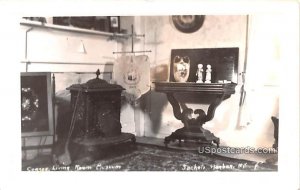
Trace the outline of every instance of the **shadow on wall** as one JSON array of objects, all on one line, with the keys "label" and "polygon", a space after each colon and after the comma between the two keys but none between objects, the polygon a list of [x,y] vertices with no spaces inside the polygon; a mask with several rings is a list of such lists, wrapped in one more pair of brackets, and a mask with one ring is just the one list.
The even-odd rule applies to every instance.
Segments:
[{"label": "shadow on wall", "polygon": [[[148,93],[146,97],[147,101],[146,100],[146,105],[148,108],[149,112],[148,112],[150,120],[151,120],[151,131],[155,134],[159,133],[159,131],[161,127],[162,120],[162,116],[164,108],[168,103],[167,96],[163,93],[158,93],[153,90],[152,89],[151,93]],[[169,72],[169,68],[167,64],[162,64],[151,68],[150,72],[150,76],[152,81],[168,81]]]},{"label": "shadow on wall", "polygon": [[99,72],[103,72],[103,78],[101,78],[109,82],[112,80],[113,74],[113,64],[115,63],[111,62],[107,62],[104,66],[104,70]]},{"label": "shadow on wall", "polygon": [[[238,101],[236,101],[235,96],[232,96],[232,97],[224,101],[220,104],[216,110],[216,114],[215,114],[218,118],[213,119],[214,124],[213,131],[218,132],[229,130],[235,130],[236,128],[237,117],[238,107],[239,109]],[[217,114],[218,112],[222,114]]]},{"label": "shadow on wall", "polygon": [[[135,102],[138,106],[133,109],[139,109],[146,115],[150,118],[150,122],[149,129],[155,134],[159,133],[159,131],[161,127],[162,116],[164,107],[168,104],[168,101],[164,93],[158,93],[153,90],[149,90],[148,92],[144,94]],[[134,107],[134,105],[130,104],[123,95],[122,97],[121,106],[123,106],[126,104],[128,104]]]},{"label": "shadow on wall", "polygon": [[169,72],[169,66],[166,64],[161,64],[163,65],[159,65],[151,68],[150,72],[150,76],[152,80],[157,81],[166,81],[168,80]]},{"label": "shadow on wall", "polygon": [[162,93],[159,93],[152,91],[153,92],[149,94],[150,96],[150,114],[149,112],[152,125],[151,129],[154,134],[157,134],[159,131],[161,127],[162,117],[164,107],[168,104],[168,101],[166,95]]},{"label": "shadow on wall", "polygon": [[70,107],[71,93],[67,90],[62,90],[64,91],[57,92],[56,95],[56,100],[55,104],[57,108],[56,129],[57,139],[54,147],[54,154],[58,155],[62,154],[64,150],[64,146],[69,132],[71,119],[71,105]]},{"label": "shadow on wall", "polygon": [[272,110],[271,111],[270,120],[268,120],[269,122],[271,121],[273,122],[269,125],[268,126],[267,131],[272,131],[272,135],[273,134],[274,126],[274,119],[276,120],[275,118],[279,119],[279,97],[275,97],[277,98],[274,98],[273,103],[274,101],[274,106]]},{"label": "shadow on wall", "polygon": [[[173,114],[173,110],[170,112],[166,111],[166,107],[169,103],[165,93],[160,93],[153,91],[150,95],[151,108],[150,111],[151,125],[151,130],[154,134],[158,134],[163,126],[162,127],[163,120],[163,116],[166,116],[166,114],[178,122],[181,122],[178,120],[176,120]],[[210,96],[199,94],[177,93],[174,97],[180,102],[181,110],[185,109],[190,108],[194,110],[201,109],[207,114],[208,108],[211,103],[215,100],[214,96]],[[224,108],[221,113],[225,112],[225,114],[220,121],[216,120],[212,121],[217,128],[214,128],[214,131],[220,131],[229,130],[223,127],[225,126],[229,126],[230,120],[225,118],[229,118],[232,114],[232,108],[229,106],[225,106],[225,110]],[[202,125],[205,129],[206,124]],[[198,117],[196,115],[192,117]],[[215,113],[215,117],[216,115],[218,113]],[[218,111],[218,108],[215,110]],[[207,128],[210,130],[212,129]]]},{"label": "shadow on wall", "polygon": [[278,145],[276,141],[276,138],[278,141],[278,134],[279,116],[279,97],[275,97],[271,102],[275,103],[274,104],[273,108],[269,110],[269,114],[271,115],[266,115],[265,121],[264,122],[264,126],[265,126],[262,131],[264,135],[260,136],[262,137],[258,139],[258,143],[266,144],[266,142],[268,146],[273,146],[271,145],[277,144],[276,146]]}]

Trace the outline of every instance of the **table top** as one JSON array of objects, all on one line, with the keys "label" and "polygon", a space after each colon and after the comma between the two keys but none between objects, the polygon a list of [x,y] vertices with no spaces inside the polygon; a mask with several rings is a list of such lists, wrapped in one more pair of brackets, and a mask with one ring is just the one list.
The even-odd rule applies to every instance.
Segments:
[{"label": "table top", "polygon": [[217,94],[234,94],[235,92],[236,83],[202,83],[188,82],[184,83],[176,82],[153,82],[155,85],[155,91],[159,92],[170,93],[184,93],[191,92],[196,93]]}]

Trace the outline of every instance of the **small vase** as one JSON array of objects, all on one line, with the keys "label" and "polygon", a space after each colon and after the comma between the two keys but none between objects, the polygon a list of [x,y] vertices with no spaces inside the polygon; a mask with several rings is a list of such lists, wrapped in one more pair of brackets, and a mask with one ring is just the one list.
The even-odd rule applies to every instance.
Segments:
[{"label": "small vase", "polygon": [[177,56],[175,56],[173,62],[173,75],[176,82],[187,82],[189,77],[190,71],[190,60],[188,56],[183,57]]}]

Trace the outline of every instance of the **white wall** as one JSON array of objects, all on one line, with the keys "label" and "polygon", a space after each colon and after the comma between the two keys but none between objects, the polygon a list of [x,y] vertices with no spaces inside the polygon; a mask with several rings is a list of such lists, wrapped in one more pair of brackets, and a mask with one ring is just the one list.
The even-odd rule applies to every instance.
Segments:
[{"label": "white wall", "polygon": [[[106,63],[108,67],[114,61],[114,57],[112,51],[116,50],[117,46],[116,42],[111,40],[109,41],[107,36],[85,34],[75,33],[77,32],[60,31],[49,29],[34,27],[27,35],[27,58],[25,55],[25,41],[27,26],[22,26],[21,30],[22,30],[24,52],[21,52],[21,60],[25,61],[26,60],[33,62],[54,62],[58,63],[63,62],[67,64],[30,64],[28,67],[28,71],[38,71],[61,72],[94,72],[99,66],[102,72]],[[81,46],[81,43],[83,43],[87,53],[80,53],[79,50]],[[25,64],[23,64],[23,69],[25,72]],[[107,69],[112,72],[112,67]],[[84,63],[81,65],[75,64],[77,63]]]},{"label": "white wall", "polygon": [[272,116],[279,117],[279,103],[280,99],[279,95],[280,85],[280,70],[283,64],[281,55],[283,42],[287,37],[284,32],[281,31],[283,27],[278,27],[278,23],[288,19],[283,14],[257,14],[255,15],[250,15],[249,20],[249,33],[248,56],[245,88],[247,92],[245,103],[242,116],[241,125],[245,126],[244,130],[240,131],[233,136],[233,139],[229,134],[227,142],[230,143],[238,143],[242,139],[246,139],[244,144],[256,146],[270,146],[274,143],[273,132],[273,124],[270,118]]}]

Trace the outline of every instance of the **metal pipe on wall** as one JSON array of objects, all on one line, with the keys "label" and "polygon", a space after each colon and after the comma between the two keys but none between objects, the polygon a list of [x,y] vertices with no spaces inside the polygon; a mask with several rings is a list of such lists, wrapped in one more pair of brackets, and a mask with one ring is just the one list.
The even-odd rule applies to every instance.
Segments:
[{"label": "metal pipe on wall", "polygon": [[28,42],[28,31],[29,33],[32,29],[33,31],[33,27],[30,27],[30,28],[26,30],[25,35],[25,53],[26,67],[26,73],[28,70],[28,64],[29,64],[27,60],[28,56],[27,58],[28,54],[28,44],[27,46]]},{"label": "metal pipe on wall", "polygon": [[246,96],[245,83],[245,79],[247,64],[248,45],[249,37],[249,15],[247,15],[246,20],[246,28],[245,45],[245,54],[244,61],[243,70],[240,74],[242,77],[242,85],[240,91],[240,96],[239,107],[237,120],[236,129],[240,129],[242,128],[241,123],[242,112],[244,103]]}]

